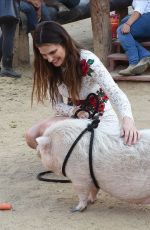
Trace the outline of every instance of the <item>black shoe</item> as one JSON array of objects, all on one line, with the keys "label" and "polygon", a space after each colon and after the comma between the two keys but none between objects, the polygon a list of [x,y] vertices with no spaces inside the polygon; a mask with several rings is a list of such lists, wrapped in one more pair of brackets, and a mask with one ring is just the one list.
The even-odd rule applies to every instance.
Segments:
[{"label": "black shoe", "polygon": [[2,68],[0,74],[1,77],[6,77],[19,78],[21,77],[21,74],[17,73],[11,68]]}]

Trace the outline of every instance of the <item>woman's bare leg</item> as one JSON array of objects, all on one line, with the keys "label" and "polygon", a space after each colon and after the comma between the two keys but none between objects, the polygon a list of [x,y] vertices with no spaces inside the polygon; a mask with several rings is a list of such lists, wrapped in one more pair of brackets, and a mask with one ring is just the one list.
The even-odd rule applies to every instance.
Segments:
[{"label": "woman's bare leg", "polygon": [[36,138],[43,135],[43,134],[47,127],[48,127],[57,122],[62,120],[69,119],[69,117],[51,117],[53,118],[49,118],[44,120],[33,126],[28,130],[27,131],[25,137],[26,137],[26,141],[29,147],[34,148],[32,149],[36,149],[37,145]]}]

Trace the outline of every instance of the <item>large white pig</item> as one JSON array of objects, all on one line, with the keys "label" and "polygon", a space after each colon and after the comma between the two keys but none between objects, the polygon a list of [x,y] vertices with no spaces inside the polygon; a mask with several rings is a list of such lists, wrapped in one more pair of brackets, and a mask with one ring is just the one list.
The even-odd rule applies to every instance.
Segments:
[{"label": "large white pig", "polygon": [[[150,129],[140,130],[140,140],[136,145],[128,146],[123,143],[123,138],[119,138],[121,137],[118,129],[115,134],[111,134],[111,130],[105,130],[103,126],[101,131],[101,122],[97,129],[95,129],[95,134],[93,146],[93,166],[95,177],[101,189],[115,197],[129,202],[133,202],[139,204],[150,204]],[[46,169],[51,170],[61,176],[63,162],[66,155],[71,146],[79,134],[86,128],[89,121],[85,120],[67,119],[69,120],[62,121],[52,126],[46,130],[43,136],[37,138],[38,147],[37,148],[40,153],[42,162]],[[73,211],[80,211],[84,210],[89,202],[93,202],[95,201],[98,190],[95,186],[91,177],[89,169],[89,152],[90,132],[86,132],[75,147],[67,163],[65,171],[67,176],[72,182],[75,190],[79,198],[79,204],[75,207]]]}]

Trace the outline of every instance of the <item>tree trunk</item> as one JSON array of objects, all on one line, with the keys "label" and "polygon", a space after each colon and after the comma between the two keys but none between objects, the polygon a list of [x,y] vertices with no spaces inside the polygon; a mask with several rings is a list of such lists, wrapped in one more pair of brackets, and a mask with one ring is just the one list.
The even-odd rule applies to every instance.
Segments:
[{"label": "tree trunk", "polygon": [[111,34],[110,19],[110,15],[109,0],[90,0],[91,18],[93,34],[93,39],[94,53],[98,56],[105,66],[107,66],[107,57],[110,52],[112,43]]},{"label": "tree trunk", "polygon": [[29,38],[27,32],[27,19],[24,13],[20,13],[22,24],[18,25],[20,24],[18,23],[15,36],[14,43],[14,51],[13,66],[16,67],[23,65],[29,65],[30,63],[29,43]]}]

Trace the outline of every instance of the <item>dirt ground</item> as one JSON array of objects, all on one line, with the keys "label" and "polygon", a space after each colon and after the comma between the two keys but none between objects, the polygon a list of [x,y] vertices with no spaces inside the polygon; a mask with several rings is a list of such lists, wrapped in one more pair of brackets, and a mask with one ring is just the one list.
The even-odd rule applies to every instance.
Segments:
[{"label": "dirt ground", "polygon": [[[17,80],[4,77],[0,79],[0,202],[10,202],[13,206],[13,210],[9,211],[0,211],[0,230],[92,230],[144,230],[150,230],[150,207],[146,206],[128,204],[113,198],[104,192],[99,193],[97,202],[93,205],[89,206],[85,212],[81,213],[71,213],[68,209],[76,204],[78,200],[72,188],[72,184],[61,184],[41,182],[36,179],[37,174],[44,170],[39,159],[34,150],[32,150],[26,145],[24,135],[26,129],[38,121],[51,115],[52,111],[48,101],[43,105],[38,105],[35,103],[31,110],[30,100],[32,85],[32,72],[31,67],[19,68],[22,73],[22,78]],[[119,86],[126,92],[131,102],[136,123],[139,128],[150,128],[150,84],[142,82],[118,82]],[[92,48],[92,41],[90,21],[85,19],[84,21],[70,24],[65,26],[70,33],[79,41],[86,46]]]}]

